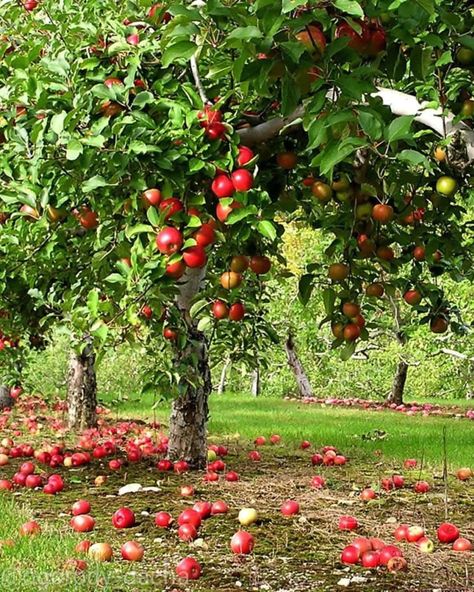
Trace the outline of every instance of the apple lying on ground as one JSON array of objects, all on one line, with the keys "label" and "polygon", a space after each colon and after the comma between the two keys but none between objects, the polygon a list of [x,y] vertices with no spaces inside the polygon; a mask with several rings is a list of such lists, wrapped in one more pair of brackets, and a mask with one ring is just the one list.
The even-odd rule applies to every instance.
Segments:
[{"label": "apple lying on ground", "polygon": [[358,548],[353,545],[347,545],[341,553],[341,562],[348,564],[356,564],[359,560],[360,556],[360,552]]},{"label": "apple lying on ground", "polygon": [[370,569],[378,567],[380,563],[380,555],[378,551],[367,551],[361,555],[361,560],[362,566]]},{"label": "apple lying on ground", "polygon": [[106,562],[111,560],[113,555],[113,551],[111,545],[107,543],[96,543],[91,545],[87,554],[93,559],[100,562]]},{"label": "apple lying on ground", "polygon": [[453,551],[462,552],[469,551],[473,550],[473,546],[472,543],[467,539],[461,537],[454,541],[454,542],[452,546]]},{"label": "apple lying on ground", "polygon": [[178,525],[191,524],[197,529],[201,526],[201,516],[195,509],[188,508],[182,512],[178,517]]},{"label": "apple lying on ground", "polygon": [[244,508],[239,511],[238,520],[242,526],[248,526],[254,523],[258,520],[258,512],[253,508]]},{"label": "apple lying on ground", "polygon": [[398,526],[394,532],[394,536],[397,541],[400,541],[407,540],[409,525],[405,524],[402,524]]},{"label": "apple lying on ground", "polygon": [[283,504],[280,509],[281,513],[285,516],[292,516],[297,514],[300,512],[300,508],[299,503],[294,500],[288,500],[283,503]]},{"label": "apple lying on ground", "polygon": [[390,560],[394,557],[402,557],[402,552],[397,546],[393,545],[387,545],[380,550],[379,555],[379,560],[381,565],[387,565]]},{"label": "apple lying on ground", "polygon": [[186,557],[179,562],[175,569],[177,575],[181,578],[191,580],[196,580],[200,578],[201,572],[201,567],[199,563],[192,557]]},{"label": "apple lying on ground", "polygon": [[344,515],[339,518],[338,525],[339,530],[353,530],[357,529],[358,525],[357,519],[356,518],[352,516]]},{"label": "apple lying on ground", "polygon": [[156,526],[163,528],[169,528],[173,520],[172,516],[168,512],[162,511],[158,512],[155,516],[155,522]]},{"label": "apple lying on ground", "polygon": [[372,489],[371,488],[367,488],[363,490],[362,490],[359,497],[364,501],[369,501],[375,499],[377,496],[376,492]]},{"label": "apple lying on ground", "polygon": [[95,526],[95,521],[93,517],[87,514],[82,514],[73,517],[70,522],[71,527],[77,532],[89,532],[93,530]]},{"label": "apple lying on ground", "polygon": [[460,533],[458,527],[451,523],[442,523],[437,530],[437,534],[439,542],[444,543],[452,543],[459,538]]},{"label": "apple lying on ground", "polygon": [[135,523],[135,516],[132,510],[126,507],[122,507],[113,514],[112,519],[112,523],[114,527],[119,529],[132,527]]},{"label": "apple lying on ground", "polygon": [[211,513],[213,515],[224,514],[228,512],[229,508],[227,504],[223,501],[221,500],[217,500],[212,504]]},{"label": "apple lying on ground", "polygon": [[418,525],[415,525],[413,526],[408,527],[406,534],[406,540],[409,542],[416,542],[423,537],[424,537],[424,528]]},{"label": "apple lying on ground", "polygon": [[430,490],[430,486],[428,482],[424,481],[418,481],[414,486],[414,491],[417,493],[426,493]]},{"label": "apple lying on ground", "polygon": [[71,512],[73,516],[78,516],[82,514],[89,514],[91,510],[91,506],[89,502],[86,500],[81,499],[77,501],[72,505]]},{"label": "apple lying on ground", "polygon": [[19,530],[19,534],[22,536],[32,536],[41,533],[41,528],[39,524],[35,521],[28,521],[21,526]]},{"label": "apple lying on ground", "polygon": [[134,541],[128,541],[122,545],[121,550],[121,554],[123,559],[129,561],[142,561],[144,554],[144,549],[142,545]]},{"label": "apple lying on ground", "polygon": [[416,541],[417,546],[420,551],[420,552],[427,553],[432,553],[434,550],[434,544],[432,540],[425,536],[422,537]]},{"label": "apple lying on ground", "polygon": [[230,546],[233,553],[238,554],[247,554],[251,553],[254,547],[254,537],[249,533],[245,531],[241,530],[234,534],[231,539]]},{"label": "apple lying on ground", "polygon": [[89,550],[92,545],[92,542],[88,540],[83,540],[78,543],[75,548],[75,552],[78,553],[88,553]]},{"label": "apple lying on ground", "polygon": [[470,479],[473,475],[473,471],[469,468],[462,468],[457,471],[456,475],[458,479],[462,481],[466,481]]}]

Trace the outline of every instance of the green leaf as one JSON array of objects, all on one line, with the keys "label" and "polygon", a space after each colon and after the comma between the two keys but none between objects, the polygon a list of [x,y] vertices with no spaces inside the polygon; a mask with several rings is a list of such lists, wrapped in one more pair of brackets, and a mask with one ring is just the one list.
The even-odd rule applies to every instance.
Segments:
[{"label": "green leaf", "polygon": [[334,0],[333,5],[341,11],[356,17],[362,18],[364,15],[363,9],[357,1],[353,0]]},{"label": "green leaf", "polygon": [[434,0],[415,0],[416,5],[417,4],[423,9],[431,16],[435,13],[435,9]]},{"label": "green leaf", "polygon": [[67,112],[63,111],[59,113],[54,115],[51,119],[50,127],[52,131],[58,135],[59,136],[62,132],[64,128],[64,123],[66,116],[67,118]]},{"label": "green leaf", "polygon": [[398,160],[411,163],[417,165],[422,164],[429,165],[427,158],[421,153],[415,150],[407,149],[400,152],[397,156]]},{"label": "green leaf", "polygon": [[457,38],[458,42],[463,46],[474,51],[474,36],[466,35],[464,35]]},{"label": "green leaf", "polygon": [[66,159],[71,161],[75,160],[82,154],[83,148],[82,144],[77,140],[73,139],[68,142],[66,152]]},{"label": "green leaf", "polygon": [[414,119],[414,116],[402,116],[393,120],[390,125],[386,133],[386,138],[388,142],[392,142],[410,137],[410,130],[412,123]]},{"label": "green leaf", "polygon": [[153,227],[149,225],[143,224],[140,224],[127,228],[125,234],[127,238],[130,238],[138,234],[145,233],[154,233],[155,231]]},{"label": "green leaf", "polygon": [[429,72],[430,67],[432,60],[432,48],[425,48],[417,46],[412,49],[410,56],[410,67],[415,77],[422,80],[425,80]]},{"label": "green leaf", "polygon": [[154,96],[151,92],[147,91],[142,91],[137,94],[137,95],[134,101],[133,102],[133,107],[143,107],[144,105],[153,103],[155,101],[155,97]]},{"label": "green leaf", "polygon": [[325,311],[327,316],[331,316],[334,310],[334,306],[336,298],[336,292],[331,288],[326,288],[323,292],[323,300]]},{"label": "green leaf", "polygon": [[99,295],[98,290],[94,289],[89,292],[87,300],[87,306],[90,312],[93,317],[97,317],[98,313]]},{"label": "green leaf", "polygon": [[282,103],[281,107],[283,115],[288,115],[296,109],[300,96],[297,85],[292,77],[288,75],[285,75],[282,82],[282,86],[281,90],[282,96]]},{"label": "green leaf", "polygon": [[97,175],[85,181],[82,185],[82,189],[84,193],[89,193],[100,187],[105,187],[109,185],[105,179],[101,175]]},{"label": "green leaf", "polygon": [[276,239],[277,234],[276,229],[273,223],[268,220],[261,220],[257,225],[257,229],[259,233],[272,241]]},{"label": "green leaf", "polygon": [[207,308],[209,304],[207,300],[203,299],[201,299],[193,304],[190,309],[189,312],[191,318],[195,318],[199,312],[200,312],[205,308]]},{"label": "green leaf", "polygon": [[367,145],[366,140],[359,138],[353,138],[351,137],[341,142],[339,141],[333,141],[317,156],[312,161],[311,166],[320,166],[320,172],[324,175],[329,175],[337,164],[343,161],[357,150],[362,147]]},{"label": "green leaf", "polygon": [[362,129],[367,136],[372,140],[378,140],[382,137],[383,133],[383,121],[380,115],[376,112],[372,110],[361,110],[359,113],[359,122]]},{"label": "green leaf", "polygon": [[[282,12],[285,14],[292,11],[299,6],[307,4],[307,0],[282,0]],[[269,4],[272,5],[274,4],[274,0],[265,0],[265,4]],[[260,4],[262,4],[262,0],[260,0]]]},{"label": "green leaf", "polygon": [[263,33],[255,26],[248,26],[246,27],[238,27],[231,32],[227,37],[227,41],[232,40],[245,40],[247,41],[251,39],[258,39],[263,37]]},{"label": "green leaf", "polygon": [[206,317],[201,318],[198,323],[197,328],[198,331],[202,332],[212,324],[212,319],[208,316],[204,316]]},{"label": "green leaf", "polygon": [[146,209],[147,218],[152,225],[156,227],[160,225],[160,217],[155,207],[150,207]]},{"label": "green leaf", "polygon": [[[162,63],[163,67],[167,67],[176,60],[183,59],[187,60],[195,53],[197,48],[196,44],[190,41],[181,41],[169,47],[163,52],[162,59]],[[137,97],[143,93],[139,93]]]},{"label": "green leaf", "polygon": [[106,341],[108,333],[108,328],[106,324],[102,322],[99,325],[91,329],[91,333],[94,337],[98,338],[103,344]]},{"label": "green leaf", "polygon": [[305,274],[299,279],[298,289],[298,293],[300,302],[304,305],[306,305],[311,295],[313,288],[313,284],[314,276],[311,274]]},{"label": "green leaf", "polygon": [[342,361],[346,361],[350,359],[354,353],[356,348],[356,343],[354,342],[348,342],[341,351],[341,359]]},{"label": "green leaf", "polygon": [[117,273],[113,273],[111,274],[105,278],[105,282],[106,281],[110,283],[119,283],[123,284],[126,282],[126,278],[124,278],[121,274]]}]

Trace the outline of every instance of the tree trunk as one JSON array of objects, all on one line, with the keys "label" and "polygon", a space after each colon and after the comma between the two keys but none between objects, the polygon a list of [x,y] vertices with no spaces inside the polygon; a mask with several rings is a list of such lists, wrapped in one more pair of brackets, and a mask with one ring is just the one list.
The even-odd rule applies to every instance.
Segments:
[{"label": "tree trunk", "polygon": [[313,393],[311,385],[297,354],[291,332],[288,335],[285,346],[288,362],[294,374],[297,384],[300,396],[303,398],[308,397],[312,397]]},{"label": "tree trunk", "polygon": [[403,397],[405,385],[407,379],[408,365],[405,361],[401,360],[398,364],[391,390],[387,398],[387,403],[394,403],[398,405],[403,404]]},{"label": "tree trunk", "polygon": [[252,375],[252,383],[251,392],[252,396],[256,397],[260,395],[261,391],[261,387],[260,374],[259,368],[258,367],[253,370]]},{"label": "tree trunk", "polygon": [[180,377],[179,389],[182,393],[173,401],[170,419],[168,451],[168,457],[172,460],[186,460],[192,468],[204,468],[207,461],[207,436],[206,429],[208,417],[208,398],[212,390],[212,383],[208,355],[208,345],[205,335],[197,330],[195,321],[190,317],[189,312],[194,296],[200,291],[205,274],[205,268],[199,269],[188,268],[180,285],[180,291],[176,303],[182,314],[183,319],[187,329],[187,342],[184,349],[177,352],[176,363]]},{"label": "tree trunk", "polygon": [[228,372],[231,366],[231,359],[229,355],[224,362],[221,372],[219,384],[217,390],[217,394],[221,395],[224,394],[225,390],[226,390],[227,378]]},{"label": "tree trunk", "polygon": [[75,430],[82,430],[96,426],[97,386],[95,368],[95,355],[91,345],[88,341],[81,354],[74,351],[71,354],[68,381],[68,420],[69,428]]},{"label": "tree trunk", "polygon": [[0,411],[5,409],[8,408],[12,408],[14,404],[14,400],[10,395],[10,387],[6,385],[0,385]]}]

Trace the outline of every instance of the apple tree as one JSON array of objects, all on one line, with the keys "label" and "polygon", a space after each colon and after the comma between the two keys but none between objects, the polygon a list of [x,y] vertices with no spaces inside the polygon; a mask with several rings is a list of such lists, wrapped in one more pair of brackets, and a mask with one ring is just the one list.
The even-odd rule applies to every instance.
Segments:
[{"label": "apple tree", "polygon": [[471,89],[474,57],[473,16],[468,2],[429,0],[336,0],[329,2],[259,0],[226,2],[217,0],[159,4],[144,2],[23,0],[2,3],[1,30],[0,96],[2,233],[1,306],[11,320],[29,332],[28,310],[9,301],[12,281],[24,284],[43,331],[52,323],[68,327],[76,353],[73,375],[78,413],[88,409],[78,425],[93,424],[94,354],[122,339],[137,340],[170,353],[151,378],[152,386],[173,396],[168,454],[202,467],[206,458],[206,424],[211,383],[208,341],[214,326],[211,317],[230,316],[233,324],[259,317],[258,291],[249,289],[245,303],[242,294],[272,270],[270,256],[278,256],[286,217],[298,216],[333,238],[326,254],[334,260],[327,270],[315,261],[300,283],[301,298],[306,301],[316,287],[322,294],[335,342],[349,357],[358,339],[368,339],[363,310],[384,293],[396,300],[401,292],[435,333],[464,328],[436,279],[445,272],[459,278],[472,274],[472,222],[465,217],[465,204],[472,196],[472,161],[474,154]]}]

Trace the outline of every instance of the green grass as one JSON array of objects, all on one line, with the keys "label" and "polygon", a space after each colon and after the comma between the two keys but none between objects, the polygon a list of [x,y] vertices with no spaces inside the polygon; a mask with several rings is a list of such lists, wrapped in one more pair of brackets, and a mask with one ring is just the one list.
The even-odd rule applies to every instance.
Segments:
[{"label": "green grass", "polygon": [[[400,461],[408,457],[423,458],[431,465],[441,465],[443,458],[443,430],[446,430],[448,464],[453,468],[471,464],[474,457],[474,422],[466,419],[412,416],[390,411],[377,412],[359,409],[323,408],[317,405],[305,405],[272,398],[255,398],[244,395],[227,395],[221,396],[212,396],[210,400],[210,416],[209,431],[211,439],[223,438],[252,440],[259,435],[269,436],[273,433],[279,433],[285,441],[294,444],[306,438],[316,446],[331,444],[350,454],[364,452],[371,455],[378,450],[388,457]],[[122,417],[139,417],[152,419],[151,400],[132,399],[121,404],[115,411]],[[170,403],[164,403],[155,409],[156,419],[167,424]],[[368,440],[361,437],[369,434],[375,429],[385,432],[385,437]],[[449,401],[448,404],[456,404],[456,401]]]}]

